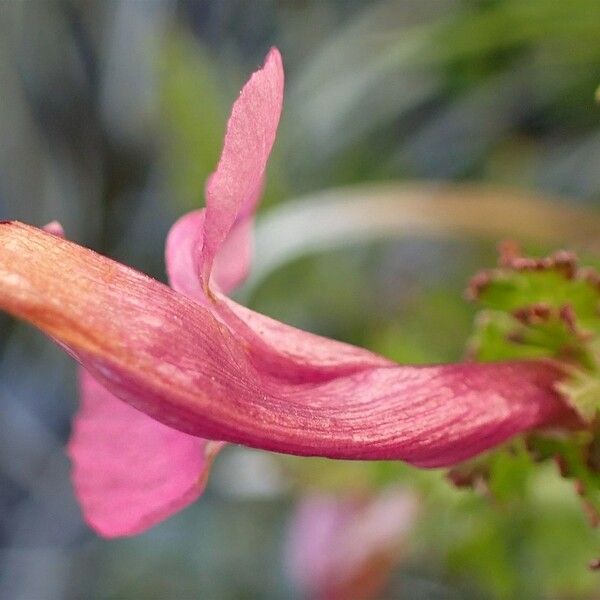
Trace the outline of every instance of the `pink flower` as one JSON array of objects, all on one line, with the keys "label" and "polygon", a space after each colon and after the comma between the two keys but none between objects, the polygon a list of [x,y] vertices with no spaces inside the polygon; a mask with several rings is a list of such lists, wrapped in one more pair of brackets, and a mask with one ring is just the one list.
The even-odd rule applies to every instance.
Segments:
[{"label": "pink flower", "polygon": [[139,533],[193,501],[202,491],[211,461],[221,440],[288,454],[351,459],[399,459],[425,468],[452,465],[497,445],[519,432],[565,419],[569,412],[554,388],[561,375],[556,366],[542,362],[470,363],[423,367],[398,365],[365,350],[295,329],[238,305],[223,295],[243,279],[249,267],[252,220],[283,104],[283,69],[279,52],[273,49],[242,91],[233,108],[219,165],[206,187],[206,209],[185,215],[173,226],[167,241],[165,261],[173,290],[144,275],[60,237],[60,229],[54,226],[51,233],[16,222],[0,224],[0,308],[31,323],[60,343],[85,368],[81,378],[82,402],[69,448],[74,465],[75,487],[88,523],[106,537]]},{"label": "pink flower", "polygon": [[382,589],[399,558],[415,523],[417,514],[417,497],[408,491],[392,488],[372,498],[339,498],[333,495],[317,494],[308,496],[302,499],[291,521],[286,548],[286,564],[291,578],[308,598],[324,600],[365,599],[375,597]]}]

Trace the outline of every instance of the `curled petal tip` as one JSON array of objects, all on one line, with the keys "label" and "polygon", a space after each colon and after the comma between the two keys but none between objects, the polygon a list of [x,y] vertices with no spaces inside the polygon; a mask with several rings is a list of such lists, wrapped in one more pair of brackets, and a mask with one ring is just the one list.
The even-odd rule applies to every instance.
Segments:
[{"label": "curled petal tip", "polygon": [[59,237],[65,237],[64,229],[61,223],[57,220],[53,220],[44,226],[43,230]]},{"label": "curled petal tip", "polygon": [[277,69],[281,71],[283,77],[283,61],[282,56],[279,50],[276,46],[272,46],[269,51],[266,57],[265,62],[265,66],[270,64],[274,64]]}]

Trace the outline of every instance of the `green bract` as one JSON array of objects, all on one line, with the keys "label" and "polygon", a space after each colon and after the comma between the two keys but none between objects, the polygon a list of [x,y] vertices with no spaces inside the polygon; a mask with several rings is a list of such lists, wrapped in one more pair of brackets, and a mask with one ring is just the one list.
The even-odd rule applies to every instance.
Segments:
[{"label": "green bract", "polygon": [[499,267],[479,274],[473,278],[467,294],[483,307],[476,320],[475,331],[470,344],[470,351],[474,359],[487,361],[522,358],[546,358],[560,361],[569,375],[561,389],[566,399],[588,424],[593,421],[600,406],[600,274],[592,268],[579,266],[574,255],[560,251],[547,258],[535,259],[521,257],[516,246],[506,244],[502,247]]},{"label": "green bract", "polygon": [[600,520],[600,274],[593,268],[580,266],[575,256],[566,252],[558,252],[546,258],[534,259],[521,256],[516,245],[507,243],[502,246],[498,268],[478,273],[472,280],[467,295],[482,307],[475,321],[475,330],[469,345],[470,354],[476,360],[487,361],[530,358],[535,359],[545,358],[559,362],[565,370],[565,379],[559,386],[559,391],[573,408],[582,423],[578,426],[574,418],[573,430],[531,433],[525,439],[526,454],[520,441],[514,442],[508,447],[452,470],[449,476],[455,483],[473,485],[483,481],[492,494],[506,497],[508,489],[514,498],[523,488],[519,478],[499,478],[499,456],[510,454],[522,464],[524,455],[531,463],[555,459],[563,476],[573,479],[594,525]]}]

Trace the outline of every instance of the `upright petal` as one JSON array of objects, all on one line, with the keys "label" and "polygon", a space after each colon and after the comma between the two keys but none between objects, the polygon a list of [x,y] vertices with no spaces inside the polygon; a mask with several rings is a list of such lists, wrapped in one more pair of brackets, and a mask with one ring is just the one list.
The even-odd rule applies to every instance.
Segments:
[{"label": "upright petal", "polygon": [[[206,187],[206,224],[202,244],[199,248],[199,274],[207,290],[211,269],[216,256],[235,224],[239,224],[251,215],[262,190],[265,169],[275,138],[283,103],[284,78],[282,61],[279,51],[274,48],[268,54],[263,68],[254,73],[243,89],[233,107],[227,127],[223,150],[216,170],[210,177]],[[249,244],[249,240],[245,234],[243,239],[238,238],[235,243],[240,247]]]},{"label": "upright petal", "polygon": [[287,381],[262,368],[260,348],[255,348],[216,320],[208,310],[156,281],[75,244],[18,223],[0,224],[0,308],[29,321],[71,349],[86,368],[115,395],[164,423],[193,435],[292,454],[361,459],[400,459],[422,466],[445,466],[469,458],[525,430],[572,418],[554,387],[563,373],[551,364],[532,362],[445,365],[428,367],[359,365],[343,374],[331,363],[318,371],[319,364],[306,364],[304,378],[299,368],[293,381]]},{"label": "upright petal", "polygon": [[281,57],[277,49],[273,48],[268,54],[263,68],[254,73],[243,89],[234,105],[228,122],[224,145],[216,171],[209,178],[206,188],[206,209],[190,212],[177,221],[171,229],[166,243],[166,264],[172,286],[179,291],[192,295],[203,303],[210,283],[211,273],[218,288],[224,292],[230,291],[244,279],[249,269],[252,237],[251,224],[254,211],[262,190],[267,162],[274,142],[283,104],[284,75]]},{"label": "upright petal", "polygon": [[168,427],[133,408],[112,395],[82,368],[80,375],[81,405],[69,444],[69,454],[73,462],[73,478],[78,498],[82,506],[85,518],[93,529],[107,537],[137,534],[158,523],[197,499],[204,489],[210,463],[218,447],[218,443],[199,439]]},{"label": "upright petal", "polygon": [[[272,48],[262,69],[253,74],[234,105],[228,124],[224,146],[218,166],[207,184],[207,208],[185,214],[171,228],[166,243],[165,256],[170,285],[176,290],[204,305],[221,321],[256,350],[263,368],[283,379],[293,381],[308,377],[330,376],[349,372],[365,366],[385,366],[392,363],[363,349],[320,337],[289,327],[243,307],[221,295],[234,289],[247,275],[251,259],[252,216],[260,193],[267,161],[274,141],[283,103],[283,68],[279,52]],[[213,289],[210,299],[207,293],[211,283]],[[202,284],[198,273],[204,273]]]}]

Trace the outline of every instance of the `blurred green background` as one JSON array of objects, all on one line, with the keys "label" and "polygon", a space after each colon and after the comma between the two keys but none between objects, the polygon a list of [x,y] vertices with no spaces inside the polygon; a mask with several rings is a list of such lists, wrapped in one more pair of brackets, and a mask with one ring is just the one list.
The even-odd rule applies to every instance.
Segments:
[{"label": "blurred green background", "polygon": [[[202,205],[204,181],[218,160],[227,114],[242,85],[273,44],[282,51],[286,70],[286,100],[278,139],[270,164],[257,245],[256,267],[262,275],[240,294],[254,309],[306,329],[368,347],[400,361],[424,363],[462,359],[475,311],[462,297],[469,275],[494,263],[496,243],[514,229],[533,251],[549,250],[549,244],[593,248],[600,188],[600,107],[594,100],[600,81],[600,3],[596,0],[401,0],[389,1],[327,0],[69,1],[27,2],[5,0],[0,5],[0,216],[41,225],[57,218],[69,237],[164,280],[163,245],[168,228],[180,214]],[[77,400],[73,364],[39,334],[2,316],[0,373],[0,599],[141,598],[300,598],[283,559],[287,526],[297,500],[310,490],[369,494],[394,483],[415,490],[423,506],[382,598],[537,598],[600,599],[600,576],[586,567],[600,552],[600,535],[589,527],[571,483],[562,481],[551,464],[533,473],[519,455],[497,457],[494,499],[451,487],[440,472],[421,472],[398,464],[347,463],[282,457],[229,446],[217,460],[206,494],[197,504],[141,537],[106,543],[84,526],[71,490],[63,448]],[[420,227],[377,226],[383,188],[387,209],[400,216],[435,197]],[[268,239],[286,243],[276,217],[290,216],[295,247],[276,267],[267,262]],[[349,219],[342,202],[351,196],[358,204],[357,237],[336,235],[332,223]],[[331,222],[316,223],[314,213],[301,211],[308,205],[335,208]],[[550,196],[551,212],[526,212],[530,199]],[[471,185],[451,193],[458,204],[445,204],[447,184]],[[482,214],[477,199],[494,189],[492,205]],[[318,224],[326,239],[321,245],[310,242]],[[489,231],[499,210],[504,215],[498,232]],[[590,211],[583,221],[571,217],[577,209]],[[456,208],[476,218],[456,219]]]}]

